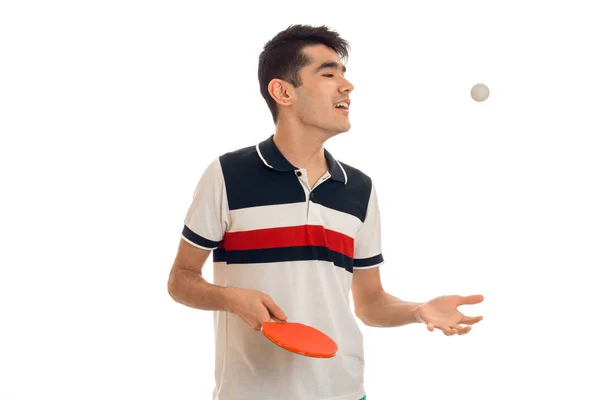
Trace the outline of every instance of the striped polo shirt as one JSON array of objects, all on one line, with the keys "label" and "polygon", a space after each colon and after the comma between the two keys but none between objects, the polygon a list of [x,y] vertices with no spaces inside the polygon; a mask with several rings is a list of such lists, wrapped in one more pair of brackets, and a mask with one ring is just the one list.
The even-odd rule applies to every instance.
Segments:
[{"label": "striped polo shirt", "polygon": [[184,220],[183,239],[200,248],[212,250],[214,285],[252,289],[269,294],[291,321],[310,325],[326,333],[337,342],[339,351],[335,357],[328,359],[306,357],[289,352],[275,345],[259,332],[253,330],[236,314],[214,311],[215,357],[215,375],[214,400],[357,400],[365,395],[363,384],[364,363],[362,335],[352,312],[349,295],[354,270],[377,267],[383,263],[377,195],[372,180],[361,171],[338,161],[325,149],[328,170],[311,189],[308,183],[306,170],[292,165],[278,149],[272,135],[261,143],[224,154],[213,160],[203,172]]}]

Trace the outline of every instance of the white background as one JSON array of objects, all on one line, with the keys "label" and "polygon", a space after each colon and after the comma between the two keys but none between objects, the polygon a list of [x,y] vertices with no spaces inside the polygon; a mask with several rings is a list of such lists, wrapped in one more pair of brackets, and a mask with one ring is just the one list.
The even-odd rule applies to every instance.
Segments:
[{"label": "white background", "polygon": [[[335,2],[230,2],[207,6],[194,1],[123,1],[3,1],[0,6],[0,399],[209,399],[213,386],[212,314],[176,304],[167,294],[167,279],[177,247],[184,216],[201,173],[214,156],[264,140],[275,129],[257,83],[257,59],[264,43],[291,23],[325,24],[337,30],[352,45],[347,76],[355,85],[351,115],[352,129],[325,144],[335,157],[368,173],[377,184],[382,216],[384,266],[381,271],[385,290],[406,301],[425,301],[442,294],[484,294],[484,303],[461,309],[467,314],[485,317],[468,335],[448,337],[418,325],[384,329],[361,326],[365,338],[367,399],[487,399],[600,398],[600,392],[592,380],[599,376],[597,270],[600,265],[600,180],[598,18],[591,1],[508,1],[359,3]],[[481,81],[492,90],[488,100],[479,104],[469,97],[470,88]]]}]

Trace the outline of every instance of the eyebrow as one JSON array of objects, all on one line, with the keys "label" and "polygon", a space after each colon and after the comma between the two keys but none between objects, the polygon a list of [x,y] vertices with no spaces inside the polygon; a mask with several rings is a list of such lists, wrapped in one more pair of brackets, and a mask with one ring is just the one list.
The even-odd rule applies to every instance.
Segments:
[{"label": "eyebrow", "polygon": [[[316,73],[320,72],[321,70],[331,68],[336,70],[340,68],[340,64],[334,61],[327,61],[329,62],[324,62],[316,69]],[[346,67],[342,65],[341,69],[344,74],[346,71]]]}]

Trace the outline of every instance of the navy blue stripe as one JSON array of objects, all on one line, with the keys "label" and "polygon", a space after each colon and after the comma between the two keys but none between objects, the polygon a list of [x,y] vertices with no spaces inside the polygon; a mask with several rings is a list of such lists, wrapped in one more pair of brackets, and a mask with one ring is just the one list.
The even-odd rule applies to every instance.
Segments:
[{"label": "navy blue stripe", "polygon": [[227,250],[220,248],[213,251],[213,261],[217,262],[221,262],[225,261],[229,264],[269,263],[276,262],[294,261],[315,260],[328,261],[339,267],[346,269],[348,272],[352,272],[352,265],[353,259],[337,252],[331,251],[329,248],[316,246],[298,246],[296,247],[272,248],[268,249],[248,250]]},{"label": "navy blue stripe", "polygon": [[213,262],[224,262],[226,261],[225,254],[226,253],[224,249],[222,248],[218,248],[213,250]]},{"label": "navy blue stripe", "polygon": [[231,211],[250,207],[296,203],[302,203],[306,201],[305,193],[293,170],[286,172],[276,171],[263,164],[255,148],[247,148],[220,156],[220,161],[224,177],[229,207]]},{"label": "navy blue stripe", "polygon": [[[255,147],[251,146],[224,154],[219,158],[223,173],[230,211],[258,206],[265,206],[306,202],[306,194],[293,169],[278,170],[267,167],[261,160]],[[372,188],[372,182],[370,178],[359,170],[342,163],[348,176],[348,184],[330,179],[316,187],[310,200],[332,209],[352,215],[364,222]],[[333,171],[337,175],[343,174],[336,162],[337,172]]]},{"label": "navy blue stripe", "polygon": [[357,267],[365,267],[372,266],[374,265],[383,263],[383,259],[382,254],[373,257],[360,259],[354,259],[354,266]]},{"label": "navy blue stripe", "polygon": [[[321,184],[314,189],[311,201],[341,212],[355,216],[363,222],[365,221],[366,215],[371,193],[372,181],[365,176],[351,175],[346,185],[340,183],[332,180],[329,180]],[[351,167],[347,167],[349,171],[352,171]]]},{"label": "navy blue stripe", "polygon": [[192,242],[200,246],[208,248],[214,248],[218,246],[219,242],[212,241],[202,237],[202,236],[198,235],[192,231],[186,226],[184,226],[182,233],[183,236]]}]

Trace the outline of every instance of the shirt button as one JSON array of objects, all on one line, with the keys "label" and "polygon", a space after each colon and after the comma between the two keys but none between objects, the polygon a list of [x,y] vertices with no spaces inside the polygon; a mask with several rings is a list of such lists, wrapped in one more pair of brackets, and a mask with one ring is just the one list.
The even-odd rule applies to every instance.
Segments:
[{"label": "shirt button", "polygon": [[314,194],[312,191],[310,194],[310,198],[314,198]]},{"label": "shirt button", "polygon": [[296,171],[296,174],[299,178],[302,174],[302,172],[300,171]]}]

